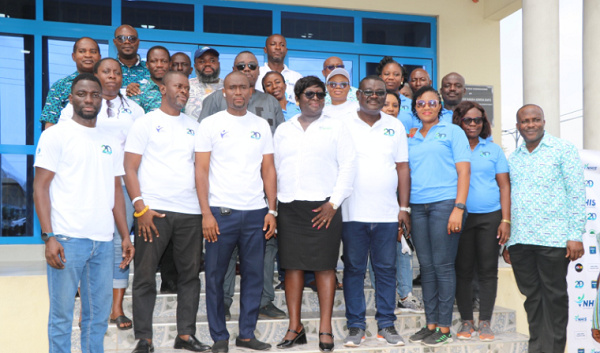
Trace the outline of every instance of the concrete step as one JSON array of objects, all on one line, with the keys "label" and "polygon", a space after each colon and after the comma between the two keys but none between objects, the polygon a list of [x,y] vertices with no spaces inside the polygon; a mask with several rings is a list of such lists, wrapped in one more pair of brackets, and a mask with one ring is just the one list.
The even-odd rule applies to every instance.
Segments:
[{"label": "concrete step", "polygon": [[[342,338],[335,337],[335,352],[340,353],[447,353],[453,353],[457,352],[466,353],[500,352],[505,353],[526,353],[528,349],[528,338],[523,335],[515,333],[508,333],[504,334],[496,335],[496,340],[491,342],[482,342],[475,338],[470,341],[464,341],[454,340],[453,342],[437,348],[432,348],[417,344],[407,342],[405,346],[389,346],[370,337],[358,348],[349,348],[342,345],[343,336]],[[284,351],[298,353],[319,353],[317,338],[309,338],[308,344],[294,347]],[[154,353],[181,353],[183,350],[176,350],[171,347],[157,347]],[[235,347],[235,343],[232,339],[230,343],[229,353],[247,353],[251,351],[244,349],[239,349]],[[123,353],[130,353],[132,349],[126,349],[112,350],[106,349],[106,352]],[[273,347],[270,351],[280,351]]]},{"label": "concrete step", "polygon": [[[177,332],[174,317],[156,317],[153,322],[154,342],[155,347],[172,347]],[[255,332],[256,337],[260,340],[272,343],[278,343],[284,336],[288,326],[288,319],[279,320],[259,320]],[[105,350],[112,350],[133,349],[135,342],[133,330],[119,331],[114,324],[109,326],[105,339]],[[492,328],[498,336],[516,332],[515,312],[497,306],[492,319]],[[412,334],[425,324],[425,314],[404,313],[397,316],[396,327],[401,335],[407,339]],[[318,337],[319,319],[319,312],[308,312],[302,314],[302,321],[311,339]],[[335,311],[332,321],[333,333],[337,340],[343,339],[347,333],[346,322],[343,311]],[[197,329],[196,337],[203,342],[211,343],[206,317],[199,314],[196,325]],[[377,325],[374,316],[375,312],[371,309],[367,311],[367,337],[376,337]],[[238,329],[237,315],[232,315],[232,320],[226,323],[233,341],[237,335]],[[72,346],[74,352],[79,352],[80,331],[77,325],[73,325]],[[459,313],[455,311],[453,317],[453,333],[460,324]],[[504,350],[495,350],[499,352],[508,352]]]}]

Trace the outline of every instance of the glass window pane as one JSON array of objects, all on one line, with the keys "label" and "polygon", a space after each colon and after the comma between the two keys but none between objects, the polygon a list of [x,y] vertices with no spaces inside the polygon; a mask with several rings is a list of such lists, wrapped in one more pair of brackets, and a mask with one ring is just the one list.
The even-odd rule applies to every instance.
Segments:
[{"label": "glass window pane", "polygon": [[188,4],[181,4],[161,2],[131,1],[122,0],[122,22],[138,28],[159,29],[185,31],[194,31],[194,5]]},{"label": "glass window pane", "polygon": [[[332,55],[325,55],[320,58],[316,58],[312,57],[310,58],[289,56],[288,53],[289,58],[288,59],[289,68],[300,73],[303,76],[313,75],[319,78],[324,82],[326,78],[322,75],[323,64],[325,60]],[[350,73],[350,82],[352,85],[353,73],[353,62],[350,60],[343,60],[344,65],[346,70]]]},{"label": "glass window pane", "polygon": [[13,0],[0,0],[0,17],[12,18],[31,19],[35,19],[35,0],[21,0],[17,1]]},{"label": "glass window pane", "polygon": [[354,19],[351,17],[324,15],[302,13],[282,12],[281,19],[282,34],[287,38],[313,39],[320,40],[350,42],[354,42]]},{"label": "glass window pane", "polygon": [[104,25],[111,25],[111,0],[43,0],[44,20],[48,21],[52,21],[76,23]]},{"label": "glass window pane", "polygon": [[429,48],[431,45],[431,27],[430,23],[405,21],[362,18],[363,28],[363,43],[391,45]]},{"label": "glass window pane", "polygon": [[207,6],[206,6],[204,8],[204,32],[214,33],[235,34],[263,36],[268,36],[272,34],[272,11],[262,10]]},{"label": "glass window pane", "polygon": [[2,182],[2,187],[0,193],[2,216],[0,223],[2,230],[2,237],[13,236],[33,236],[33,156],[29,155],[7,154],[2,154],[0,157],[0,175]]},{"label": "glass window pane", "polygon": [[[33,36],[20,36],[0,35],[0,47],[4,49],[0,51],[0,144],[7,144],[18,145],[33,144],[33,88]],[[32,89],[26,90],[26,86]]]}]

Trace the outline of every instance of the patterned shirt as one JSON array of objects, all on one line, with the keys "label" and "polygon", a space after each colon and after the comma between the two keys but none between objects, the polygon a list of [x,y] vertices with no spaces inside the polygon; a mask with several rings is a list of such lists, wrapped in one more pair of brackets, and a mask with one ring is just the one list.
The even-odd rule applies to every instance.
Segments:
[{"label": "patterned shirt", "polygon": [[140,86],[141,93],[139,95],[128,97],[142,107],[146,114],[154,110],[159,108],[161,106],[162,96],[159,87],[153,80],[149,79],[148,81]]},{"label": "patterned shirt", "polygon": [[151,80],[150,74],[146,66],[145,62],[141,60],[140,56],[138,54],[138,61],[133,66],[129,67],[121,62],[117,55],[117,60],[121,66],[122,74],[122,87],[127,87],[131,83],[139,83],[145,79],[149,81]]},{"label": "patterned shirt", "polygon": [[196,120],[200,117],[200,115],[202,108],[202,103],[206,97],[215,91],[223,88],[223,80],[220,78],[218,82],[212,83],[204,83],[199,81],[198,76],[189,80],[190,88],[189,94],[189,98],[186,104],[185,108],[184,113],[190,117]]},{"label": "patterned shirt", "polygon": [[586,217],[585,208],[585,188],[582,164],[576,147],[567,141],[555,137],[546,132],[538,146],[530,153],[527,149],[525,143],[512,153],[509,159],[509,163],[511,186],[511,204],[512,226],[511,237],[507,245],[522,244],[556,247],[566,247],[567,240],[582,241],[582,235],[585,231]]},{"label": "patterned shirt", "polygon": [[62,110],[69,102],[68,97],[71,91],[72,82],[79,73],[77,71],[72,74],[57,81],[52,85],[48,93],[45,104],[41,113],[40,122],[47,122],[55,124],[58,122]]}]

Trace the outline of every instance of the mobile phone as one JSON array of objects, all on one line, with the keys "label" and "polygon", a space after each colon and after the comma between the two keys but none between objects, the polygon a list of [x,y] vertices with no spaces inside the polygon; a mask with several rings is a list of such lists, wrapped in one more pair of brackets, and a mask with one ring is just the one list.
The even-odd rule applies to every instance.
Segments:
[{"label": "mobile phone", "polygon": [[415,252],[414,246],[411,239],[411,235],[408,232],[405,223],[402,223],[401,226],[403,231],[403,235],[411,251]]},{"label": "mobile phone", "polygon": [[220,214],[223,216],[227,216],[231,215],[232,212],[230,208],[222,207],[220,207]]}]

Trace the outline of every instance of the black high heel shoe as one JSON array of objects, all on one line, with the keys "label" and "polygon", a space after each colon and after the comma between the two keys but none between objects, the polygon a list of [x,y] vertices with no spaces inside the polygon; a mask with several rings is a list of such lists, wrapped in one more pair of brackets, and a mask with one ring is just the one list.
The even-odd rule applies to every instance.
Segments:
[{"label": "black high heel shoe", "polygon": [[[332,352],[334,349],[334,343],[325,343],[320,341],[320,338],[319,340],[319,347],[320,351],[325,352]],[[326,332],[321,332],[320,331],[319,336],[326,335],[331,336],[331,337],[333,341],[334,336],[330,333]]]},{"label": "black high heel shoe", "polygon": [[300,332],[299,332],[289,329],[288,328],[288,332],[296,333],[296,337],[290,340],[285,339],[277,345],[277,348],[281,349],[285,349],[294,347],[296,345],[306,344],[307,342],[306,334],[305,329],[303,326]]}]

